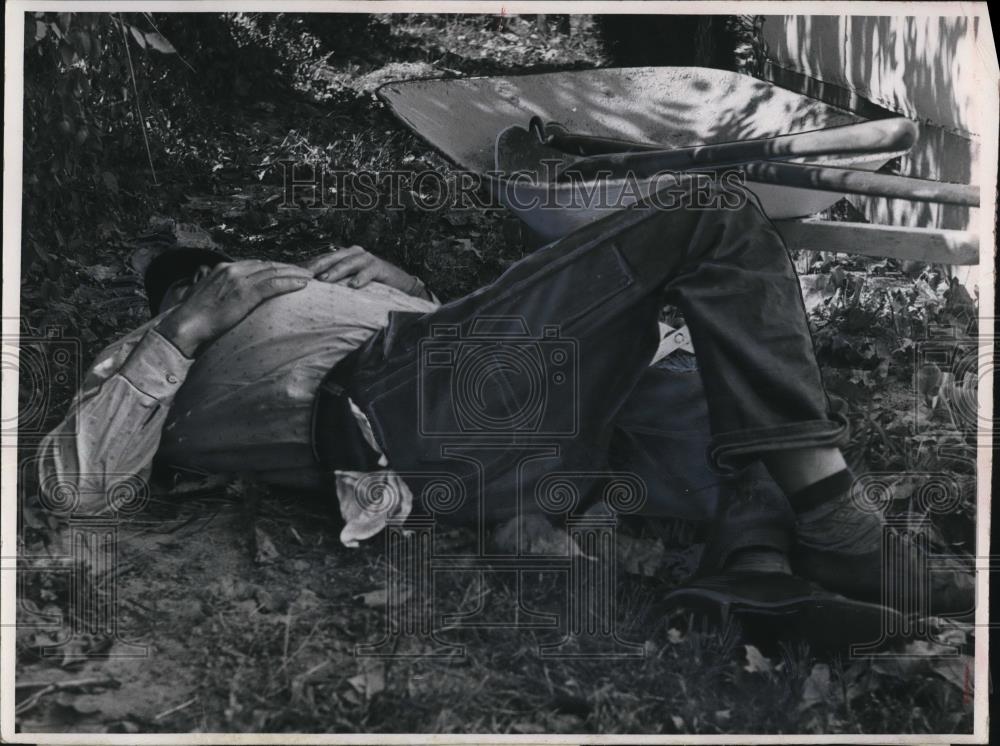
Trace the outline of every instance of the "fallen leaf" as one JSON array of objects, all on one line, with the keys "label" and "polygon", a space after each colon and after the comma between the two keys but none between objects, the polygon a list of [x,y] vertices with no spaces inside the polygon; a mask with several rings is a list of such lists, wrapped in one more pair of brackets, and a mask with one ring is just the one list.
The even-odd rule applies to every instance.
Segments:
[{"label": "fallen leaf", "polygon": [[540,724],[528,721],[518,721],[511,724],[512,731],[523,734],[532,734],[543,733],[546,729]]},{"label": "fallen leaf", "polygon": [[933,672],[963,692],[971,696],[974,678],[974,659],[970,656],[959,656],[955,657],[942,658],[932,662],[930,666]]},{"label": "fallen leaf", "polygon": [[544,516],[536,514],[525,514],[520,516],[516,516],[499,525],[494,532],[493,541],[499,553],[515,555],[550,555],[575,557],[586,556],[572,538],[567,530],[555,527]]},{"label": "fallen leaf", "polygon": [[81,715],[91,715],[100,711],[100,706],[94,703],[92,699],[88,699],[71,692],[62,692],[54,696],[54,701],[64,707],[71,708]]},{"label": "fallen leaf", "polygon": [[821,305],[835,294],[837,288],[835,280],[828,274],[804,274],[799,277],[805,307],[808,314]]},{"label": "fallen leaf", "polygon": [[879,674],[903,680],[910,679],[913,675],[920,667],[922,662],[917,658],[898,657],[887,657],[876,659],[872,665],[872,670]]},{"label": "fallen leaf", "polygon": [[255,564],[261,565],[270,563],[281,556],[270,536],[259,526],[254,525],[254,541],[255,545],[254,560]]},{"label": "fallen leaf", "polygon": [[279,603],[269,591],[261,587],[257,587],[254,593],[254,599],[258,605],[258,609],[265,613],[275,612],[279,610]]},{"label": "fallen leaf", "polygon": [[956,652],[952,646],[946,645],[931,641],[925,640],[916,640],[905,645],[903,650],[904,656],[911,659],[931,661],[946,658],[954,658]]},{"label": "fallen leaf", "polygon": [[831,693],[831,682],[829,666],[825,664],[814,664],[809,676],[804,682],[801,701],[798,706],[800,713],[817,704],[830,701]]},{"label": "fallen leaf", "polygon": [[313,591],[309,589],[301,589],[293,604],[293,610],[297,613],[301,613],[314,608],[320,605],[320,600],[318,595]]},{"label": "fallen leaf", "polygon": [[955,654],[954,647],[924,640],[915,640],[904,647],[902,655],[877,659],[871,668],[878,673],[902,680],[909,680],[917,674],[934,672],[964,691],[966,689],[965,670],[967,662],[971,669],[971,657]]},{"label": "fallen leaf", "polygon": [[358,706],[362,703],[356,692],[352,689],[348,689],[343,692],[340,696],[342,700],[353,706]]},{"label": "fallen leaf", "polygon": [[[385,607],[389,601],[389,594],[388,589],[383,588],[356,595],[353,599],[362,601],[366,606],[373,607]],[[412,594],[411,590],[407,589],[403,589],[399,594],[397,599],[398,603],[404,603],[409,599]]]},{"label": "fallen leaf", "polygon": [[474,254],[478,260],[482,260],[483,256],[481,251],[475,247],[471,239],[465,238],[459,238],[457,239],[453,239],[458,249],[462,252],[470,252]]},{"label": "fallen leaf", "polygon": [[368,700],[385,689],[385,668],[383,663],[376,663],[359,674],[348,679],[348,683]]},{"label": "fallen leaf", "polygon": [[104,265],[96,264],[83,267],[84,273],[93,279],[99,282],[105,282],[118,276],[119,272],[115,268]]},{"label": "fallen leaf", "polygon": [[133,734],[138,733],[140,729],[138,725],[131,721],[127,720],[123,720],[108,724],[106,731],[109,733],[120,733]]},{"label": "fallen leaf", "polygon": [[747,664],[742,668],[749,673],[770,673],[773,669],[772,663],[753,645],[746,644],[744,647],[746,652]]},{"label": "fallen leaf", "polygon": [[576,733],[581,731],[584,721],[578,716],[573,714],[559,713],[550,713],[545,715],[546,725],[541,732],[556,733]]},{"label": "fallen leaf", "polygon": [[151,48],[159,52],[165,54],[172,54],[176,53],[176,50],[170,42],[164,37],[161,34],[153,32],[146,32],[145,38]]},{"label": "fallen leaf", "polygon": [[935,639],[940,643],[945,645],[962,646],[967,644],[971,630],[971,625],[944,618],[937,620],[942,629],[935,635]]},{"label": "fallen leaf", "polygon": [[31,638],[31,646],[38,648],[46,648],[55,647],[58,643],[56,638],[46,633],[35,633]]},{"label": "fallen leaf", "polygon": [[130,25],[129,29],[133,37],[141,48],[145,49],[147,46],[146,38],[142,31],[135,26]]}]

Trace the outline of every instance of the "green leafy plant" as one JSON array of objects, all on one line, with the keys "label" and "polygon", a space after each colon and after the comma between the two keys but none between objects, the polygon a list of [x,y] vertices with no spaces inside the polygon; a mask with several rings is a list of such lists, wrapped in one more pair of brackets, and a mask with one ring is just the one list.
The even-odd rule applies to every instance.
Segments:
[{"label": "green leafy plant", "polygon": [[[149,91],[148,50],[158,55],[177,55],[172,43],[158,31],[150,15],[33,12],[25,18],[24,155],[24,268],[39,260],[50,262],[55,255],[73,251],[84,242],[76,227],[101,211],[112,217],[121,206],[123,163],[131,165],[126,171],[134,173],[137,156],[153,164],[140,102]],[[134,59],[131,47],[139,53]]]}]

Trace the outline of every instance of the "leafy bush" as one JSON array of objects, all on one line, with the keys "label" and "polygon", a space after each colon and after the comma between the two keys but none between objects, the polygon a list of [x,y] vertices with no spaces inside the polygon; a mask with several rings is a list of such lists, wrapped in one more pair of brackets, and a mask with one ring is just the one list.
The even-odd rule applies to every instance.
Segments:
[{"label": "leafy bush", "polygon": [[145,141],[147,124],[139,117],[149,115],[145,103],[151,82],[149,52],[159,55],[175,55],[175,48],[156,28],[151,16],[131,17],[139,14],[49,13],[27,13],[25,28],[23,223],[25,227],[22,262],[25,269],[38,259],[48,262],[57,254],[71,251],[84,243],[75,226],[96,222],[110,233],[112,217],[120,210],[123,187],[119,180],[122,171],[147,179],[153,176],[137,164],[152,161]]}]

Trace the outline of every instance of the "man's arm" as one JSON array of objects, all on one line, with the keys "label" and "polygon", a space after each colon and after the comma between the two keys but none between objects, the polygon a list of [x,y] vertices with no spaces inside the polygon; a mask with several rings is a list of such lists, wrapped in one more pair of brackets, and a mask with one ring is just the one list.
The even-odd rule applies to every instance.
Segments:
[{"label": "man's arm", "polygon": [[102,353],[87,375],[84,385],[63,422],[45,437],[38,451],[40,488],[48,506],[65,505],[60,495],[78,495],[72,512],[87,515],[103,514],[114,508],[115,483],[147,481],[153,457],[159,445],[162,428],[176,392],[184,381],[193,360],[187,357],[156,328],[149,328],[135,344],[118,343]]},{"label": "man's arm", "polygon": [[90,372],[66,419],[44,439],[39,450],[40,489],[50,506],[63,505],[65,495],[79,494],[79,502],[72,512],[90,515],[103,513],[113,508],[115,482],[147,480],[173,398],[183,382],[198,350],[238,323],[260,303],[274,296],[303,289],[311,275],[301,268],[277,263],[249,261],[220,264],[192,289],[191,293],[131,346],[128,338],[104,351]]}]

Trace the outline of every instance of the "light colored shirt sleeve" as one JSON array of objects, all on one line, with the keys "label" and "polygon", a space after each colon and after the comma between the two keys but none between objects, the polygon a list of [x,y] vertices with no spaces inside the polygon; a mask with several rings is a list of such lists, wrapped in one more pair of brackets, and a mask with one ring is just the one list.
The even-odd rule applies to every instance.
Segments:
[{"label": "light colored shirt sleeve", "polygon": [[82,387],[63,422],[45,437],[39,448],[39,468],[40,489],[45,506],[61,513],[84,515],[104,515],[136,500],[138,492],[146,489],[153,458],[159,445],[162,429],[174,397],[193,362],[153,328],[146,326],[104,350],[87,373]]}]

